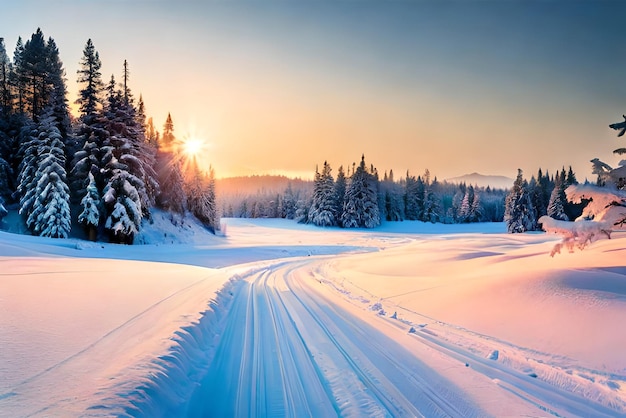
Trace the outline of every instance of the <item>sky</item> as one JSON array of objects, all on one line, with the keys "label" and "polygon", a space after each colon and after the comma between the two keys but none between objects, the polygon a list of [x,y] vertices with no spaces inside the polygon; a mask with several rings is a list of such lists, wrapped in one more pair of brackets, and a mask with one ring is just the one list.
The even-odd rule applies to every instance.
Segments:
[{"label": "sky", "polygon": [[142,94],[148,114],[160,130],[170,111],[178,138],[197,138],[207,142],[201,159],[214,167],[218,177],[269,173],[312,178],[316,166],[327,160],[336,174],[338,167],[358,162],[362,155],[382,173],[391,169],[398,175],[423,173],[427,167],[439,180],[473,172],[514,177],[520,167],[529,177],[540,167],[550,172],[571,164],[580,179],[592,178],[589,160],[597,157],[614,166],[620,161],[610,151],[623,145],[607,124],[620,121],[626,110],[626,30],[623,26],[626,2],[614,1],[304,1],[178,1],[87,0],[25,1],[0,5],[0,33],[11,55],[19,35],[26,40],[38,27],[56,42],[66,70],[70,102],[77,97],[76,73],[85,43],[90,37],[101,57],[104,81],[113,74],[120,79],[125,58],[131,71],[130,85],[136,97]]}]

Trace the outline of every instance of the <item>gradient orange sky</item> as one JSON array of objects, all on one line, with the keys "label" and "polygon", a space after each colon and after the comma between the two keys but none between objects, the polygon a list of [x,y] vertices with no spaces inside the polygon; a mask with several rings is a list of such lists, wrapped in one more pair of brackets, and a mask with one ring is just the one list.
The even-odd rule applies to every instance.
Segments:
[{"label": "gradient orange sky", "polygon": [[130,63],[132,92],[143,95],[147,110],[160,130],[171,111],[177,137],[202,137],[210,144],[203,158],[215,168],[217,177],[271,173],[312,177],[316,165],[327,159],[335,171],[358,160],[362,154],[382,172],[392,168],[398,177],[408,170],[419,175],[427,168],[441,179],[476,171],[514,177],[519,166],[529,176],[541,167],[550,171],[572,164],[580,180],[591,176],[589,160],[598,157],[613,165],[619,162],[610,151],[622,145],[606,125],[620,120],[626,109],[626,30],[623,25],[626,3],[617,1],[493,2],[489,1],[295,2],[112,1],[64,0],[51,2],[27,0],[0,6],[0,34],[11,57],[18,35],[26,40],[39,27],[56,41],[66,69],[71,102],[77,97],[76,72],[85,42],[91,37],[103,63],[103,78],[120,77],[124,58]]}]

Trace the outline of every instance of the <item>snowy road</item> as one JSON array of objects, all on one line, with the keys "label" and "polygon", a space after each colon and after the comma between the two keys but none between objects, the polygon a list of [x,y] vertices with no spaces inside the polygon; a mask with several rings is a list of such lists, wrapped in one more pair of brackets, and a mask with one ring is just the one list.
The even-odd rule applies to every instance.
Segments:
[{"label": "snowy road", "polygon": [[213,363],[191,401],[187,413],[192,416],[360,416],[477,416],[481,412],[463,393],[396,342],[365,322],[334,305],[315,291],[314,285],[323,286],[300,275],[304,262],[286,262],[252,274],[235,299]]},{"label": "snowy road", "polygon": [[[280,262],[253,271],[246,276],[234,299],[211,366],[183,412],[189,416],[387,416],[463,417],[482,416],[611,416],[616,412],[496,362],[476,355],[466,348],[450,344],[427,332],[407,333],[407,326],[399,321],[370,312],[356,313],[338,293],[319,281],[315,274],[324,260],[308,259]],[[444,369],[455,369],[448,377]]]}]

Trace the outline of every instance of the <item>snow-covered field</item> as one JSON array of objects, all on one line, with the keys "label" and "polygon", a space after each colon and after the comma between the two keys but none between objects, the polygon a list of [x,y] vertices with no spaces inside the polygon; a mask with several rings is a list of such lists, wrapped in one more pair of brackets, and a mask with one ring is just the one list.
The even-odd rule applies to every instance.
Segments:
[{"label": "snow-covered field", "polygon": [[548,256],[558,237],[544,234],[507,235],[502,224],[438,225],[408,222],[386,224],[373,231],[314,228],[283,220],[224,219],[224,237],[209,236],[192,222],[180,220],[179,227],[166,229],[162,213],[139,239],[144,245],[127,246],[37,238],[0,232],[0,416],[562,416],[626,416],[626,235],[614,234],[612,240],[599,241],[581,253]]}]

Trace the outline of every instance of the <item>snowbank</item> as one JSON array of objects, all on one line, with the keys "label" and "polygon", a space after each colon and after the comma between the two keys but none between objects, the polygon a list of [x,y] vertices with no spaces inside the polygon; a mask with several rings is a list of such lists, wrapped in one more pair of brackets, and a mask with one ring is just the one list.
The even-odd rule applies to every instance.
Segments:
[{"label": "snowbank", "polygon": [[377,253],[365,255],[342,256],[321,265],[315,274],[362,308],[395,315],[398,321],[422,335],[436,336],[437,340],[464,352],[468,351],[492,360],[500,365],[538,379],[614,410],[620,414],[626,413],[626,360],[622,348],[626,346],[626,334],[620,331],[626,321],[626,269],[622,266],[626,253],[626,236],[616,233],[613,240],[598,242],[581,253],[565,254],[555,258],[549,256],[553,241],[547,235],[464,235],[453,238],[435,237],[427,242],[419,241]]},{"label": "snowbank", "polygon": [[[313,261],[309,279],[326,284],[328,291],[342,295],[367,321],[384,321],[404,336],[397,339],[411,348],[417,340],[428,343],[424,352],[439,347],[464,364],[440,372],[464,388],[470,383],[466,369],[510,371],[553,388],[620,414],[626,413],[626,362],[622,349],[626,344],[626,335],[621,331],[626,320],[625,234],[616,231],[610,240],[597,242],[582,252],[550,258],[548,253],[559,237],[542,233],[506,235],[502,224],[460,225],[434,225],[417,222],[389,223],[373,230],[321,229],[284,220],[225,219],[222,237],[207,235],[191,226],[189,236],[177,229],[164,233],[155,217],[154,230],[146,229],[142,245],[126,246],[71,240],[55,240],[0,232],[0,411],[8,416],[41,415],[176,415],[182,402],[188,398],[211,360],[237,284],[230,279],[253,269],[265,269],[265,260],[302,258]],[[468,391],[480,405],[488,405],[495,389],[483,383]],[[486,371],[480,382],[491,381]]]}]

